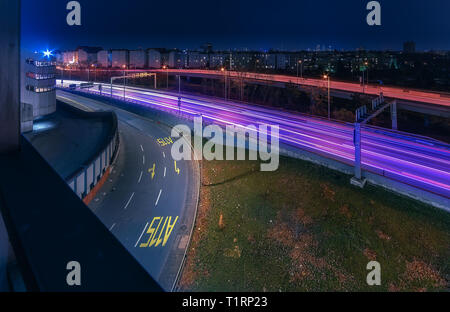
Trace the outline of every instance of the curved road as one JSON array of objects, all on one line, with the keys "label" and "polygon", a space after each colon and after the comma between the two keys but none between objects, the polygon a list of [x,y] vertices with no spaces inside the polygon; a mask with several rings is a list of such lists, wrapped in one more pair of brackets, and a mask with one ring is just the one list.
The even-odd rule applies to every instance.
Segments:
[{"label": "curved road", "polygon": [[190,162],[183,161],[175,163],[172,159],[170,151],[171,145],[170,130],[152,120],[112,106],[80,96],[57,90],[57,98],[83,110],[112,110],[117,114],[121,142],[117,160],[107,181],[89,205],[95,213],[110,230],[161,285],[166,290],[171,291],[183,258],[195,212],[193,196],[198,195],[193,187],[196,177]]}]

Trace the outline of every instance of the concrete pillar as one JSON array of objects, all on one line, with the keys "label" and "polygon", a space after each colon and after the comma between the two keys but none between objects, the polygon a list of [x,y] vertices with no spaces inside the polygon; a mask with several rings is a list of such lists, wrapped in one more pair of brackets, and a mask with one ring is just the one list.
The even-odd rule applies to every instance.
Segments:
[{"label": "concrete pillar", "polygon": [[20,134],[20,0],[2,0],[0,3],[0,153],[7,153],[19,150]]},{"label": "concrete pillar", "polygon": [[355,185],[362,188],[365,186],[366,181],[367,180],[362,178],[361,169],[361,124],[357,122],[357,123],[353,124],[355,125],[354,134],[354,139],[355,153],[354,170],[355,174],[354,176],[351,180],[351,184]]},{"label": "concrete pillar", "polygon": [[354,165],[355,171],[355,176],[357,179],[361,179],[361,127],[360,123],[355,123],[354,137],[355,153],[355,161]]},{"label": "concrete pillar", "polygon": [[391,105],[391,110],[392,128],[393,130],[397,130],[398,129],[397,120],[397,102],[395,99]]}]

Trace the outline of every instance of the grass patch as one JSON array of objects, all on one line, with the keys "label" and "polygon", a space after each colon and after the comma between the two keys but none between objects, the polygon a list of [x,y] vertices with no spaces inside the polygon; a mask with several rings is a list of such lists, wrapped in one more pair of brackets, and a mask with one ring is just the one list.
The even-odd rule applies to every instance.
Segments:
[{"label": "grass patch", "polygon": [[[203,161],[202,170],[203,178],[198,218],[185,269],[180,284],[183,290],[196,291],[440,291],[449,289],[450,263],[450,214],[371,185],[362,190],[349,185],[349,176],[304,161],[281,157],[279,170],[275,172],[259,172],[259,161]],[[366,266],[371,259],[381,263],[382,286],[369,287],[366,282],[367,273]]]}]

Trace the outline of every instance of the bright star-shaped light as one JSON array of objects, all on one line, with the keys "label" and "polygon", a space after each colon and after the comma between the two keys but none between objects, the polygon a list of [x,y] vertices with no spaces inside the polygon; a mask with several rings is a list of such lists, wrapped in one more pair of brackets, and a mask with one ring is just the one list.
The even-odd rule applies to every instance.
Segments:
[{"label": "bright star-shaped light", "polygon": [[53,51],[49,51],[48,49],[42,53],[44,54],[44,58],[45,57],[51,58],[49,57],[53,55],[52,52]]}]

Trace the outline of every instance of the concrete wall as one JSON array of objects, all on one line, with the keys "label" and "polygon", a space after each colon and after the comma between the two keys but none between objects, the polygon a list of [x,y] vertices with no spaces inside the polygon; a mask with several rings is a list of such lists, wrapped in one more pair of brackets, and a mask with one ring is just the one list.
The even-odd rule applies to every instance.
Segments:
[{"label": "concrete wall", "polygon": [[15,151],[19,149],[20,121],[20,2],[15,0],[2,0],[0,3],[0,153]]},{"label": "concrete wall", "polygon": [[111,164],[113,159],[117,151],[119,142],[119,135],[116,127],[116,131],[114,135],[106,148],[88,165],[67,182],[70,187],[77,195],[81,199],[85,198],[100,180],[106,172]]}]

